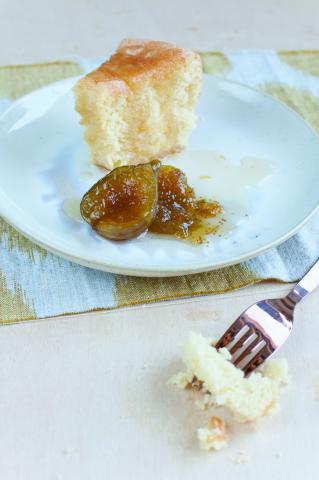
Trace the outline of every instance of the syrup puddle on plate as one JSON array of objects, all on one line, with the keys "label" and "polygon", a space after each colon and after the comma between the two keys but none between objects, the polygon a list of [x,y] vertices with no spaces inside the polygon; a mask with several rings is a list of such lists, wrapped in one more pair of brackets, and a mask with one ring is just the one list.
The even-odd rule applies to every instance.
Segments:
[{"label": "syrup puddle on plate", "polygon": [[222,205],[224,212],[209,223],[217,226],[215,234],[208,236],[228,237],[236,228],[243,221],[257,210],[261,195],[260,190],[265,181],[273,174],[273,164],[268,160],[249,155],[234,160],[219,152],[207,150],[184,151],[176,156],[165,159],[164,164],[170,164],[179,168],[186,173],[189,185],[193,187],[198,197],[210,200],[216,200]]},{"label": "syrup puddle on plate", "polygon": [[62,208],[64,213],[68,218],[77,222],[81,222],[83,221],[80,210],[80,199],[78,198],[68,198],[64,200]]}]

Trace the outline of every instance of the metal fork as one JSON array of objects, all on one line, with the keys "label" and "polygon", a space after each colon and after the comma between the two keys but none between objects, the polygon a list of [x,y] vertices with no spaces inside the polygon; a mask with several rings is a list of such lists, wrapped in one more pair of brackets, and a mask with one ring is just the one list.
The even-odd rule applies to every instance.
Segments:
[{"label": "metal fork", "polygon": [[246,376],[259,366],[285,343],[291,332],[293,324],[293,317],[295,306],[319,285],[319,260],[314,265],[303,278],[290,292],[287,296],[277,299],[262,300],[251,306],[241,314],[238,318],[227,330],[216,344],[216,348],[227,347],[232,356],[232,363],[242,369]]}]

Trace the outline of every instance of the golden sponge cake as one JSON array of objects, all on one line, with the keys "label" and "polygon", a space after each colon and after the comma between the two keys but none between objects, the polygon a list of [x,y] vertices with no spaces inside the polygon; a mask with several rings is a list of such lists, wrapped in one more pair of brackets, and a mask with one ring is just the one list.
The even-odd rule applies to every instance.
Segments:
[{"label": "golden sponge cake", "polygon": [[195,123],[194,107],[200,92],[202,73],[201,59],[195,52],[160,41],[124,40],[114,55],[97,69],[84,77],[75,85],[76,107],[81,116],[81,121],[85,129],[85,139],[90,148],[92,160],[95,164],[110,169],[123,165],[132,165],[147,162],[154,158],[160,158],[180,151],[187,143],[189,135]]}]

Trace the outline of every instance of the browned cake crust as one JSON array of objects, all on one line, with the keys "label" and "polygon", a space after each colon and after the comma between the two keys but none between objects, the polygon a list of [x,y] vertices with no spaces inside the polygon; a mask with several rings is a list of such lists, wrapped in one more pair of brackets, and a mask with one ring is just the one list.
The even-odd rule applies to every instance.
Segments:
[{"label": "browned cake crust", "polygon": [[132,88],[139,82],[144,82],[149,77],[158,79],[163,78],[172,71],[176,70],[178,65],[183,66],[190,60],[200,56],[191,50],[181,48],[165,42],[157,41],[133,40],[127,39],[122,41],[115,54],[111,56],[109,60],[102,64],[99,68],[87,75],[90,80],[94,80],[96,83],[110,81],[123,81]]}]

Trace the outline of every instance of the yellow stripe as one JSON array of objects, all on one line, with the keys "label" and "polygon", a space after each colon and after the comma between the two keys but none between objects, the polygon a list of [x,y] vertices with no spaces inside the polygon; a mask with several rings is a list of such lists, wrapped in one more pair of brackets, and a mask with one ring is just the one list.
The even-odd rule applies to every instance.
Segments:
[{"label": "yellow stripe", "polygon": [[16,284],[13,292],[7,288],[6,281],[0,271],[0,323],[12,323],[22,320],[33,319],[37,316],[32,306],[28,305],[20,288]]},{"label": "yellow stripe", "polygon": [[50,62],[52,63],[43,64],[8,66],[0,68],[0,97],[15,99],[31,91],[39,88],[53,82],[81,74],[82,70],[79,65],[73,62]]}]

